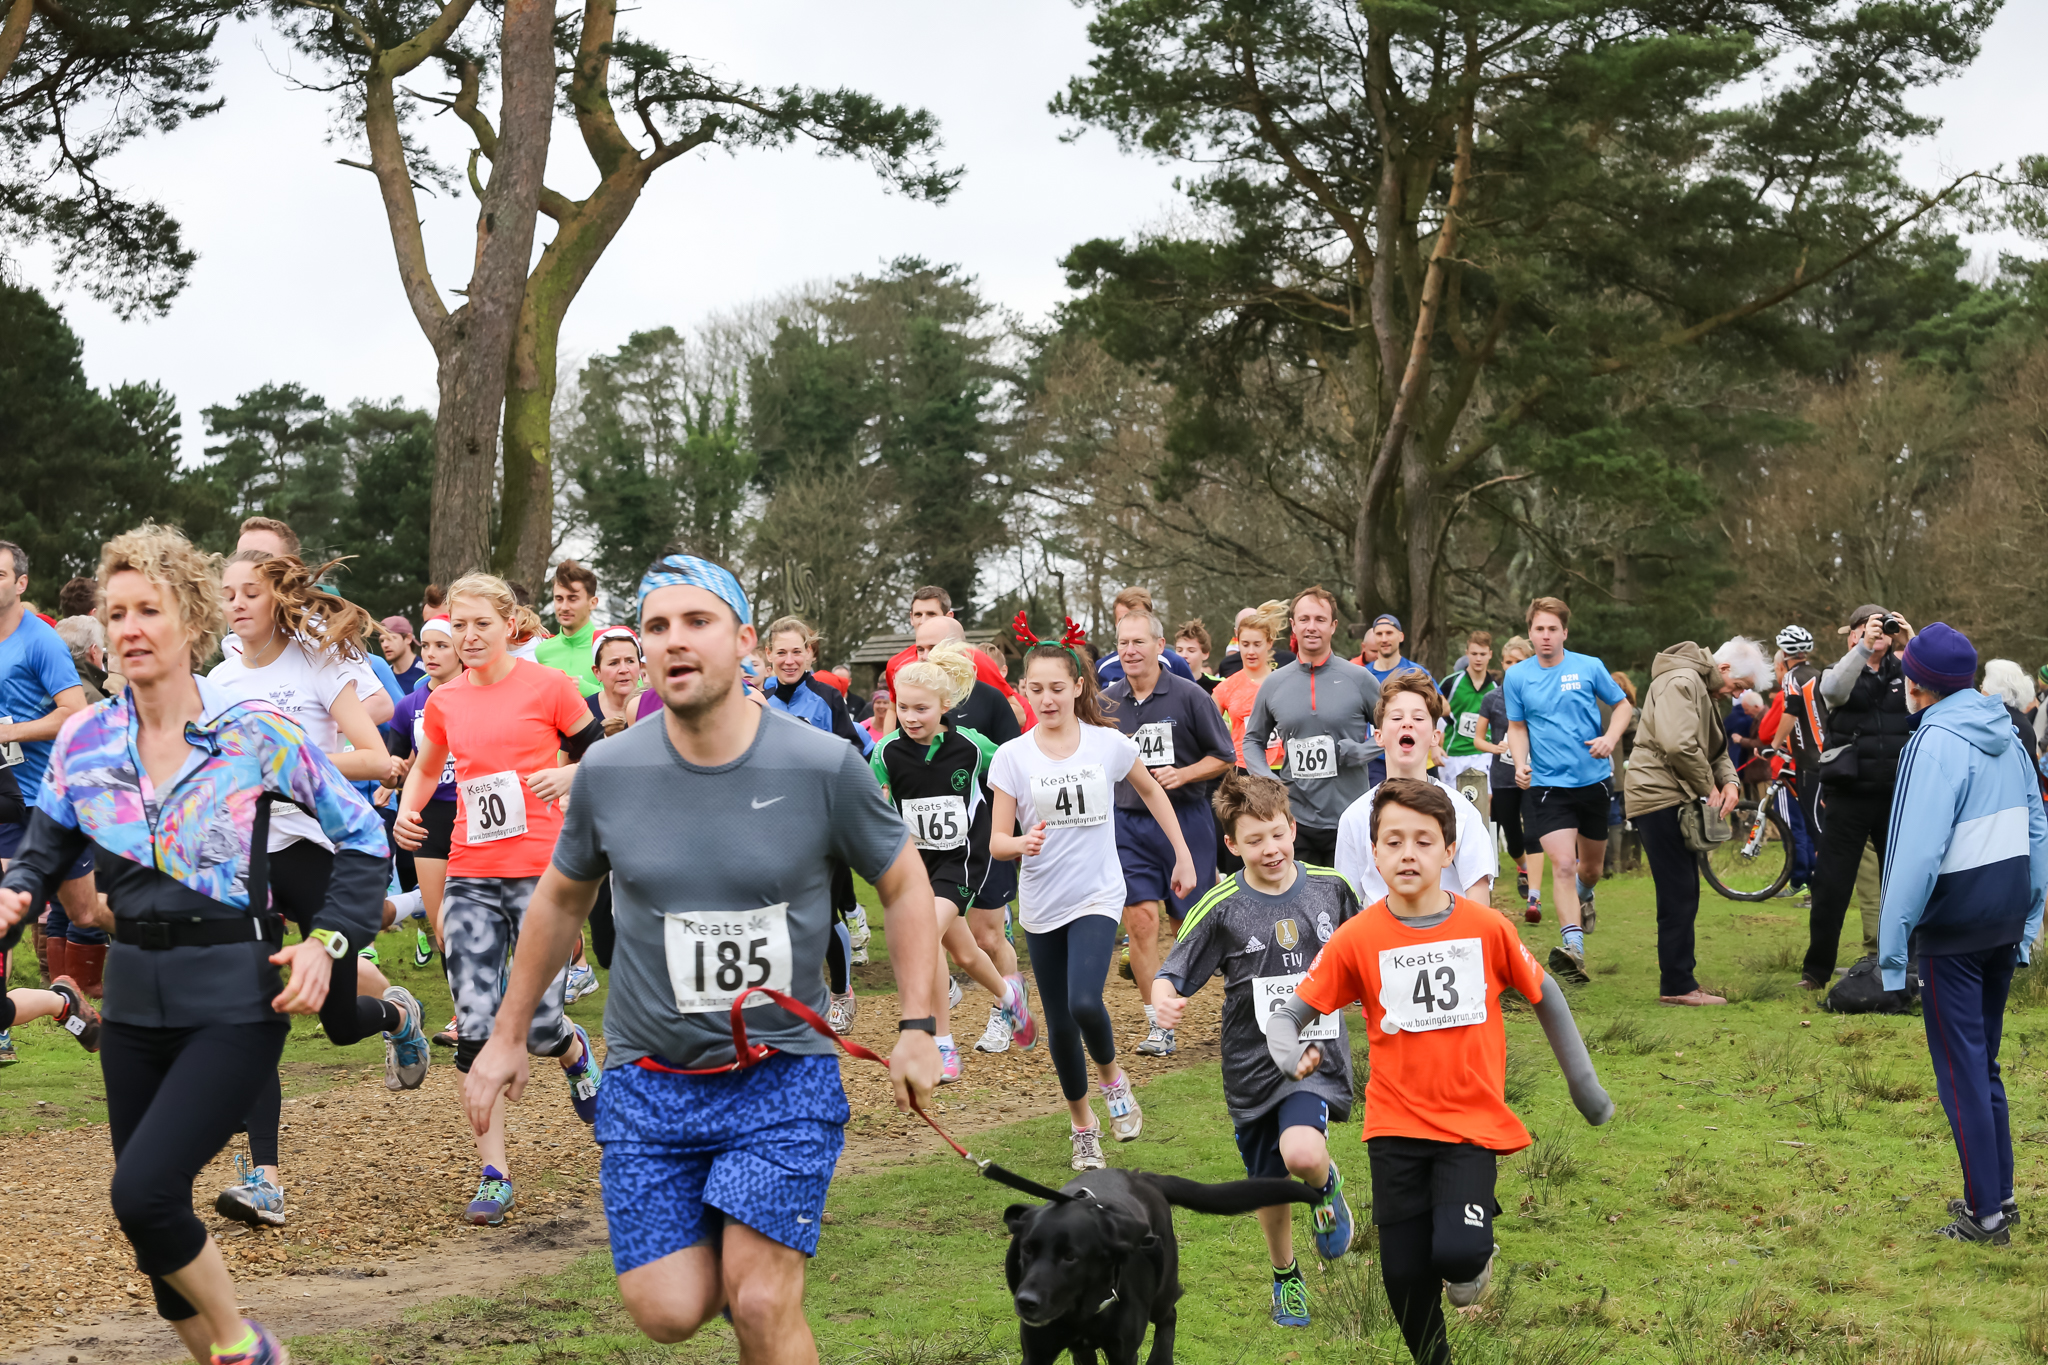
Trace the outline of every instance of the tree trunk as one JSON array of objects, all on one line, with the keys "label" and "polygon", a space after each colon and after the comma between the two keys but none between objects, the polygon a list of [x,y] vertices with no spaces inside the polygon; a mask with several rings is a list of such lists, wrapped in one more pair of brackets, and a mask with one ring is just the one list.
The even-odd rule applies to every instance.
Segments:
[{"label": "tree trunk", "polygon": [[0,21],[0,79],[4,79],[24,44],[33,11],[33,0],[13,0],[6,8],[4,21]]},{"label": "tree trunk", "polygon": [[492,563],[491,534],[500,416],[505,399],[507,363],[520,314],[534,239],[556,88],[553,40],[553,5],[547,0],[505,0],[500,55],[501,104],[498,143],[479,211],[477,251],[466,304],[448,317],[435,344],[439,364],[433,516],[429,555],[430,574],[440,584]]}]

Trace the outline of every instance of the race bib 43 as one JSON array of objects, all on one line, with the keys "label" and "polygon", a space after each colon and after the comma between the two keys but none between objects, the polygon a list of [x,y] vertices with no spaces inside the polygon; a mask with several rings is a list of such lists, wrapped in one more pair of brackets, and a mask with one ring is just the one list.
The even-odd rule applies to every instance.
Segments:
[{"label": "race bib 43", "polygon": [[1385,1033],[1429,1031],[1484,1023],[1488,1017],[1487,986],[1483,945],[1479,938],[1467,938],[1382,950],[1379,956],[1381,986],[1379,998],[1383,1013],[1380,1028]]}]

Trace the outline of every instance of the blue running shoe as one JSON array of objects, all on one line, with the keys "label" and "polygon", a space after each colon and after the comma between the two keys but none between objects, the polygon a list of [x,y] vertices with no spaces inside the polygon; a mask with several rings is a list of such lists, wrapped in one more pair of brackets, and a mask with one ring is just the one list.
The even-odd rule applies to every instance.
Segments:
[{"label": "blue running shoe", "polygon": [[0,1066],[7,1066],[15,1064],[19,1060],[18,1055],[11,1040],[11,1030],[0,1030]]},{"label": "blue running shoe", "polygon": [[467,1206],[467,1217],[472,1224],[496,1226],[501,1224],[505,1214],[514,1204],[513,1182],[494,1166],[486,1165],[483,1170],[475,1197]]},{"label": "blue running shoe", "polygon": [[1324,1260],[1334,1260],[1344,1255],[1350,1248],[1354,1234],[1354,1219],[1343,1192],[1343,1182],[1336,1163],[1332,1159],[1328,1183],[1318,1200],[1311,1205],[1316,1250]]},{"label": "blue running shoe", "polygon": [[1276,1275],[1273,1285],[1272,1318],[1275,1324],[1285,1327],[1306,1327],[1310,1325],[1308,1293],[1297,1266],[1285,1274]]},{"label": "blue running shoe", "polygon": [[210,1353],[211,1365],[289,1365],[289,1355],[284,1345],[266,1328],[251,1320],[243,1319],[244,1326],[248,1329],[244,1340],[227,1351],[215,1350]]},{"label": "blue running shoe", "polygon": [[237,1182],[218,1194],[214,1209],[220,1216],[243,1222],[253,1227],[285,1225],[284,1194],[280,1187],[266,1178],[260,1168],[251,1169],[243,1153],[236,1153]]},{"label": "blue running shoe", "polygon": [[430,1063],[430,1048],[422,1027],[423,1008],[418,1000],[405,988],[394,985],[387,988],[382,999],[400,1010],[403,1022],[400,1031],[385,1033],[387,1089],[394,1091],[417,1089],[423,1082]]},{"label": "blue running shoe", "polygon": [[573,1108],[579,1118],[587,1124],[594,1125],[597,1114],[597,1099],[603,1073],[597,1064],[588,1034],[581,1025],[572,1025],[583,1049],[582,1056],[574,1067],[564,1067],[564,1074],[569,1083]]}]

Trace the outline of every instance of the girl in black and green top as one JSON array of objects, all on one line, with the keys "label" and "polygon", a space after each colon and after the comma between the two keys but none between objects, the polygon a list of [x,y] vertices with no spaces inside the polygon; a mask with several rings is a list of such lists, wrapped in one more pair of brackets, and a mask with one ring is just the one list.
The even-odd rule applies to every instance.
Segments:
[{"label": "girl in black and green top", "polygon": [[[947,726],[943,719],[973,688],[975,668],[963,645],[948,641],[934,647],[927,658],[906,665],[898,672],[895,693],[896,730],[883,738],[871,756],[871,766],[909,827],[933,888],[941,940],[952,960],[1000,1001],[1019,1049],[1029,1050],[1037,1039],[1021,976],[1004,977],[974,939],[961,913],[971,903],[989,869],[990,800],[986,775],[997,746],[974,730]],[[950,979],[941,982],[937,1041],[942,1061],[942,1084],[959,1080],[961,1073],[959,1052],[950,1033]],[[843,1013],[851,1023],[850,983]],[[943,960],[937,970],[946,977]],[[834,999],[835,1014],[843,1003]]]}]

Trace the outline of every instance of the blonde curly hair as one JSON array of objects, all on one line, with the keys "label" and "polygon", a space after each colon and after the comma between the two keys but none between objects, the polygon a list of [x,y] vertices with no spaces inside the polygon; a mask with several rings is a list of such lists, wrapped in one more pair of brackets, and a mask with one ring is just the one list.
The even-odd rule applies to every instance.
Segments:
[{"label": "blonde curly hair", "polygon": [[946,640],[932,647],[926,658],[908,663],[897,671],[896,692],[907,686],[930,691],[942,701],[944,711],[951,711],[960,705],[971,692],[977,677],[971,646],[960,640]]},{"label": "blonde curly hair", "polygon": [[112,575],[129,571],[137,572],[167,592],[188,634],[192,670],[215,653],[225,628],[219,576],[220,559],[195,547],[178,528],[149,521],[105,543],[97,575],[101,602],[97,615],[103,627],[107,624],[106,591]]}]

